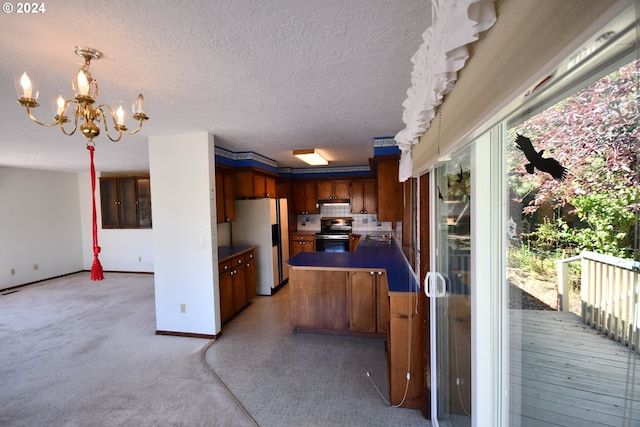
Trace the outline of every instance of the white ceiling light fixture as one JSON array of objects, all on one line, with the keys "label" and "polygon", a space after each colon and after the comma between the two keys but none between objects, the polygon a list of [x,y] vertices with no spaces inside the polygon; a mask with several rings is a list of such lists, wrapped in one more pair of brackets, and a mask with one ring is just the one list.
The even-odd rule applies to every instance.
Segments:
[{"label": "white ceiling light fixture", "polygon": [[294,156],[308,164],[314,166],[324,165],[328,165],[328,161],[323,157],[314,149],[305,149],[303,150],[294,150],[293,153]]},{"label": "white ceiling light fixture", "polygon": [[[133,105],[133,119],[138,121],[138,127],[130,132],[124,124],[128,115],[121,104],[115,111],[108,105],[104,104],[94,106],[98,93],[98,82],[92,78],[89,71],[90,61],[99,59],[103,56],[99,50],[88,47],[75,46],[75,53],[85,60],[73,82],[74,98],[66,100],[60,95],[57,100],[57,110],[53,123],[43,123],[32,115],[31,109],[38,106],[37,99],[39,93],[25,71],[15,83],[19,98],[18,103],[25,107],[29,116],[34,122],[47,127],[60,126],[63,133],[70,136],[74,134],[78,128],[78,121],[82,122],[79,127],[82,134],[93,144],[93,138],[100,134],[100,128],[97,123],[101,122],[107,136],[112,141],[116,142],[120,140],[123,134],[134,134],[140,130],[144,121],[149,118],[143,111],[144,97],[140,93]],[[74,121],[71,130],[65,129],[65,122]],[[112,136],[110,128],[115,132]],[[70,109],[70,104],[76,104]],[[71,115],[71,121],[67,115]]]}]

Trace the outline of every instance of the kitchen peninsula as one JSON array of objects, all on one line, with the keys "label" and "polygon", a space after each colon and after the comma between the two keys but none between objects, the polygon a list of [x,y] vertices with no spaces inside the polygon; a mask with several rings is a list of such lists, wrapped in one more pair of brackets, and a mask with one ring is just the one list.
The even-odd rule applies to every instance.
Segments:
[{"label": "kitchen peninsula", "polygon": [[393,240],[375,236],[361,239],[354,252],[300,252],[288,260],[289,267],[290,319],[297,332],[307,332],[365,336],[386,338],[391,404],[415,408],[420,407],[422,399],[423,376],[422,363],[421,311],[418,306],[420,290],[413,274],[399,246]]}]

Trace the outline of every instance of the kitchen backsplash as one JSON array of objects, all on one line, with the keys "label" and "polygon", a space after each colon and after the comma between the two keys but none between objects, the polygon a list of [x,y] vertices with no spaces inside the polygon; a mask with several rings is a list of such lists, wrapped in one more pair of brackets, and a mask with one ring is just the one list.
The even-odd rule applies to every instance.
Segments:
[{"label": "kitchen backsplash", "polygon": [[354,214],[350,212],[350,205],[345,205],[326,206],[320,205],[321,214],[297,215],[297,230],[320,231],[320,217],[351,217],[354,219],[353,224],[353,232],[366,231],[392,231],[392,222],[378,222],[377,214]]}]

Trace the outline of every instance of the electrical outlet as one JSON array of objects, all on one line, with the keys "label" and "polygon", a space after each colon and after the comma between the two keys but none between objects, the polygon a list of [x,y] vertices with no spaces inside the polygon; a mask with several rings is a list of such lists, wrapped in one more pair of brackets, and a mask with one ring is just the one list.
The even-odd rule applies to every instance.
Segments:
[{"label": "electrical outlet", "polygon": [[11,268],[10,273],[12,274],[10,275],[15,275],[15,270],[16,272],[15,268]]},{"label": "electrical outlet", "polygon": [[37,264],[33,264],[33,270],[36,271],[39,269],[39,265]]},{"label": "electrical outlet", "polygon": [[186,304],[182,303],[180,305],[180,313],[186,313]]},{"label": "electrical outlet", "polygon": [[142,258],[140,255],[138,258],[138,262],[142,262]]}]

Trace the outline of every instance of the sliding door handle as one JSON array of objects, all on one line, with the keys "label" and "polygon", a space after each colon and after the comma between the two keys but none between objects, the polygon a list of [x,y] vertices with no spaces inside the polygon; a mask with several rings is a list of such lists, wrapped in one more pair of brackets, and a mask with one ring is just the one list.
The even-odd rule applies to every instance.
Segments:
[{"label": "sliding door handle", "polygon": [[426,276],[424,280],[424,291],[426,296],[432,298],[437,298],[445,296],[446,292],[446,279],[441,273],[437,272],[427,272]]}]

